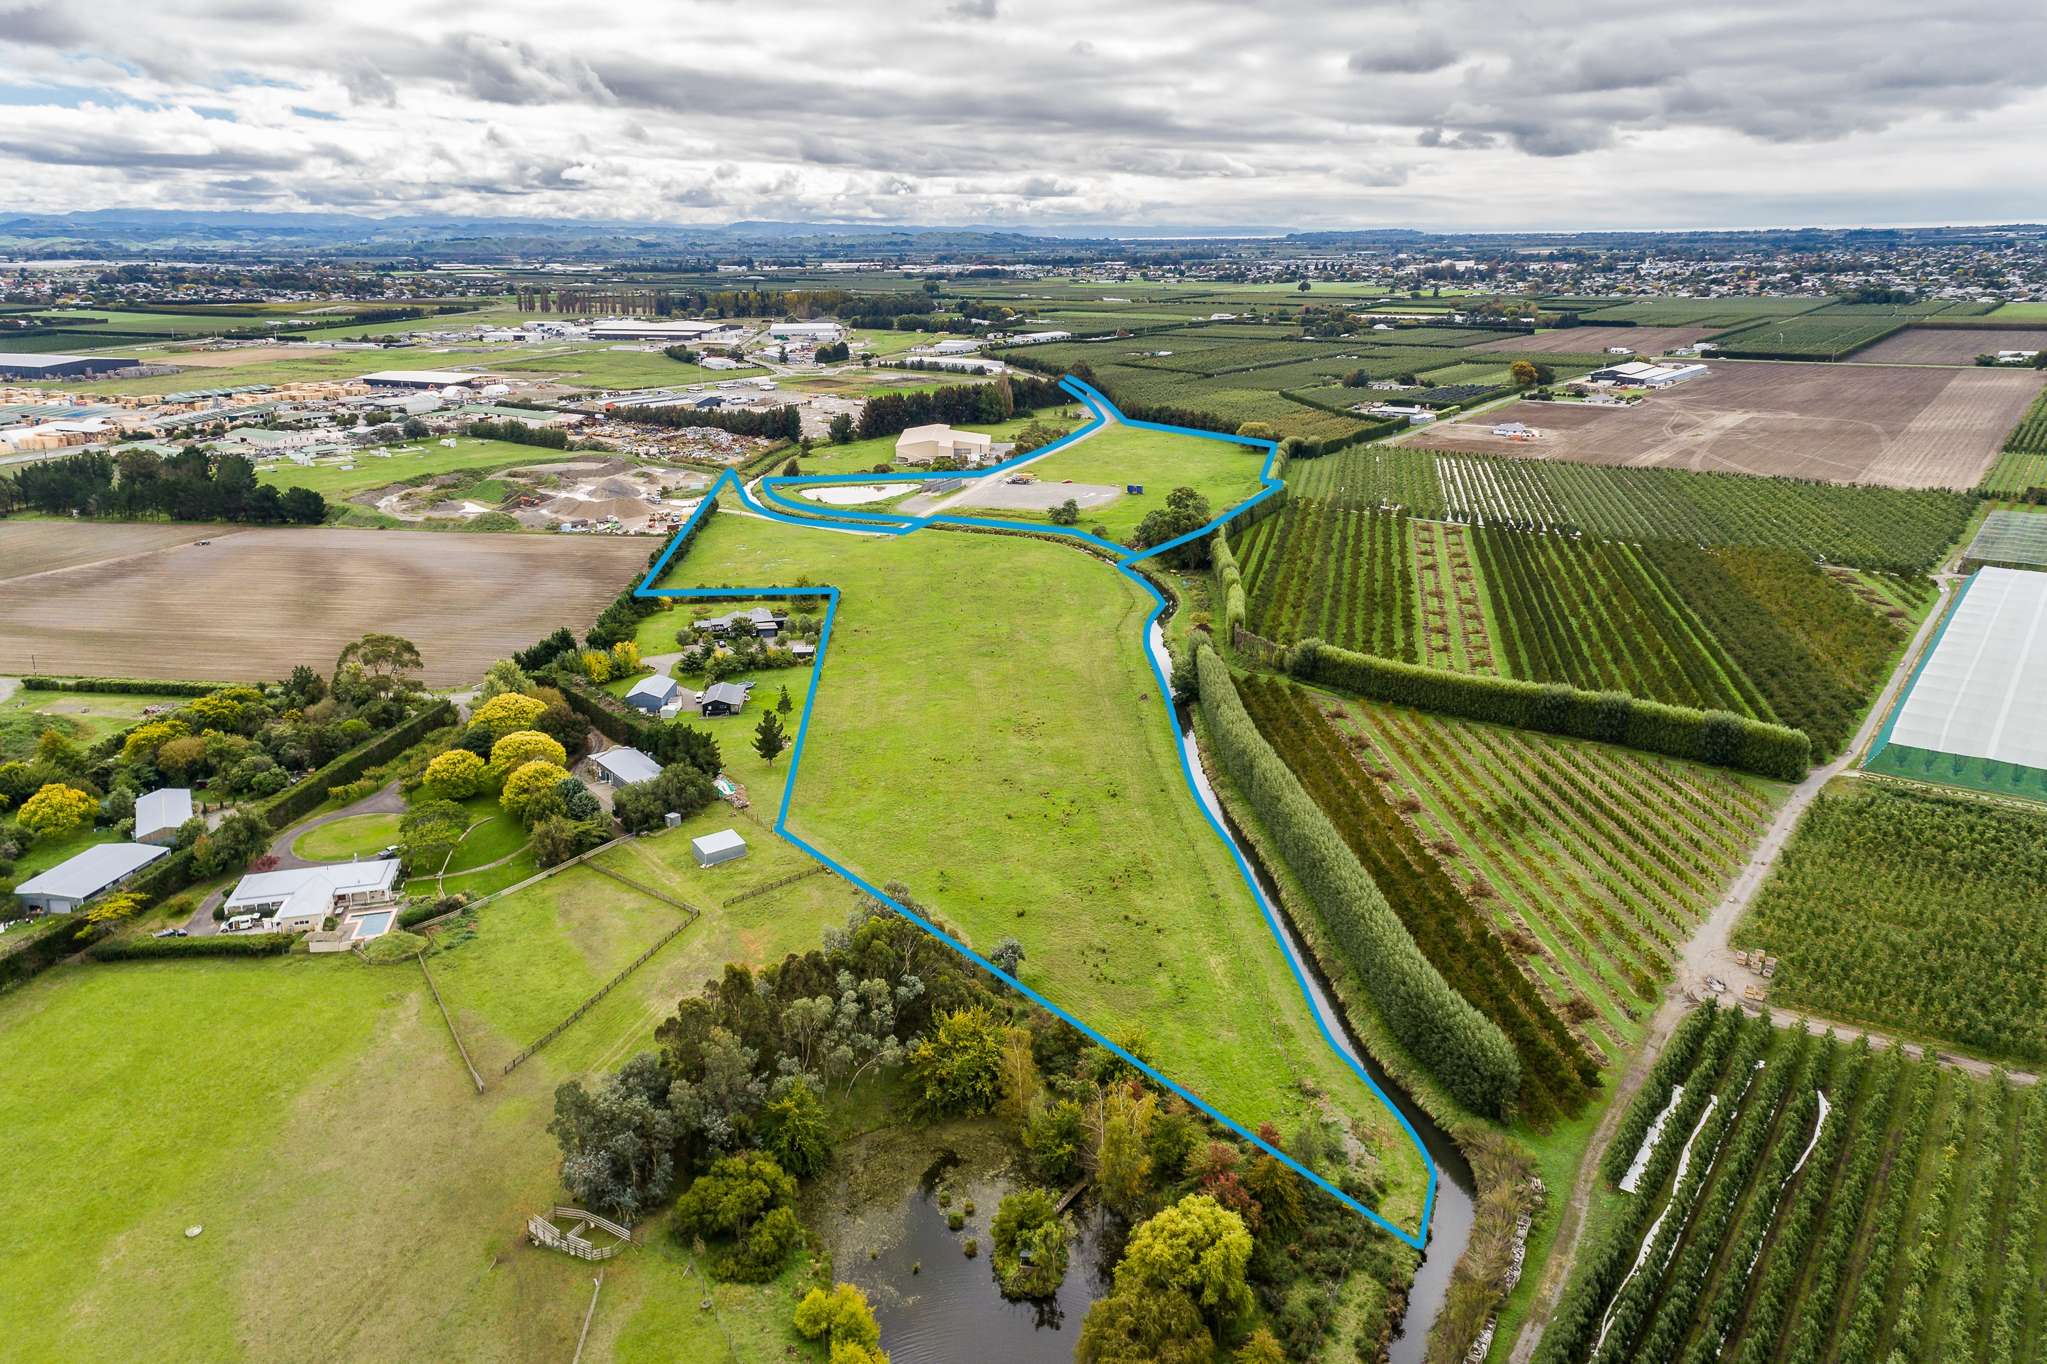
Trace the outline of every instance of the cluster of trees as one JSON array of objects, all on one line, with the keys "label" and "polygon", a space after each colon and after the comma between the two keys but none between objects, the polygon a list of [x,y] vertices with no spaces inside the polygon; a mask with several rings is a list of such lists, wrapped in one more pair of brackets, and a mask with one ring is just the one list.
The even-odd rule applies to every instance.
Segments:
[{"label": "cluster of trees", "polygon": [[855,428],[859,440],[895,435],[911,427],[937,422],[952,424],[994,423],[1007,420],[1017,413],[1070,404],[1073,398],[1053,380],[1011,374],[987,383],[944,385],[925,393],[883,393],[866,400]]},{"label": "cluster of trees", "polygon": [[478,420],[467,423],[463,428],[463,433],[471,437],[557,450],[575,449],[575,443],[564,429],[540,427],[519,420],[507,418],[500,420]]},{"label": "cluster of trees", "polygon": [[318,524],[327,517],[325,498],[311,490],[296,486],[283,492],[257,480],[253,462],[238,453],[212,454],[197,447],[189,447],[167,458],[147,449],[126,448],[110,452],[93,451],[27,465],[10,476],[0,476],[0,512],[22,507],[54,515],[133,518],[163,516],[182,521],[222,521],[267,524]]},{"label": "cluster of trees", "polygon": [[[1193,533],[1210,522],[1212,514],[1207,498],[1191,487],[1181,486],[1170,490],[1163,506],[1146,512],[1131,536],[1132,547],[1141,549],[1164,544]],[[1169,566],[1202,570],[1210,565],[1210,534],[1194,538],[1159,555],[1160,562]]]},{"label": "cluster of trees", "polygon": [[[926,1115],[986,1111],[997,1087],[992,995],[967,961],[878,901],[864,900],[843,929],[828,932],[821,947],[756,972],[733,964],[657,1029],[658,1054],[642,1054],[591,1090],[574,1080],[558,1089],[552,1131],[563,1148],[563,1182],[578,1200],[631,1222],[662,1204],[681,1177],[691,1177],[675,1206],[683,1233],[714,1243],[713,1273],[739,1281],[771,1278],[803,1237],[791,1206],[798,1180],[816,1176],[830,1160],[833,1136],[824,1101],[888,1070],[905,1067]],[[892,885],[888,892],[907,904],[907,891]]]},{"label": "cluster of trees", "polygon": [[844,341],[824,343],[816,347],[813,353],[813,359],[820,364],[840,363],[851,359],[850,345]]},{"label": "cluster of trees", "polygon": [[749,437],[797,441],[802,435],[799,409],[791,404],[767,408],[702,409],[692,408],[642,408],[631,411],[630,418],[633,422],[674,428],[709,427]]}]

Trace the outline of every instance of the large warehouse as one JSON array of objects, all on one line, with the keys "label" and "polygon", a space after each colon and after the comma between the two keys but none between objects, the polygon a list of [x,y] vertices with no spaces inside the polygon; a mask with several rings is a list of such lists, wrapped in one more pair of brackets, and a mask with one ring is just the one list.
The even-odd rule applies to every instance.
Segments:
[{"label": "large warehouse", "polygon": [[107,356],[81,356],[47,353],[0,352],[0,378],[35,380],[101,376],[140,366],[144,362],[131,357]]},{"label": "large warehouse", "polygon": [[361,381],[374,388],[410,389],[415,390],[473,386],[487,377],[481,374],[451,370],[386,370],[361,375]]},{"label": "large warehouse", "polygon": [[1978,789],[2047,797],[2047,573],[1986,566],[1969,579],[1864,765],[1873,771]]}]

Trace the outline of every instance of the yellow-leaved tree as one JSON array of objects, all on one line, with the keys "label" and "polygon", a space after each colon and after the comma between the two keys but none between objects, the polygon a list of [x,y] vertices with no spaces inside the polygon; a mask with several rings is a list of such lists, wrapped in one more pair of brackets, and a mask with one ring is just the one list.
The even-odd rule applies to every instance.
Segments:
[{"label": "yellow-leaved tree", "polygon": [[444,798],[460,800],[476,794],[482,790],[488,779],[488,768],[483,759],[473,752],[457,748],[440,753],[428,763],[424,776],[425,782]]},{"label": "yellow-leaved tree", "polygon": [[509,813],[522,818],[531,802],[543,793],[552,790],[570,775],[561,765],[543,760],[532,760],[524,763],[513,770],[507,778],[500,798],[502,807]]},{"label": "yellow-leaved tree", "polygon": [[45,785],[23,802],[16,816],[16,823],[39,838],[63,838],[90,828],[98,812],[98,802],[89,794],[75,787],[59,783]]},{"label": "yellow-leaved tree", "polygon": [[544,761],[560,767],[566,767],[566,752],[561,744],[544,733],[531,729],[514,731],[497,739],[491,750],[490,767],[496,776],[505,777],[522,764],[532,761]]},{"label": "yellow-leaved tree", "polygon": [[532,729],[546,708],[542,701],[521,694],[504,693],[493,697],[479,705],[471,716],[471,724],[486,729],[494,738],[516,731]]}]

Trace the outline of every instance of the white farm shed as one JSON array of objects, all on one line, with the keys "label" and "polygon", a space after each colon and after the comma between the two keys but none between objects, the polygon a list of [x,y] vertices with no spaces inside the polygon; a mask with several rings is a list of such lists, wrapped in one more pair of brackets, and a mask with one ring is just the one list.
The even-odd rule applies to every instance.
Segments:
[{"label": "white farm shed", "polygon": [[706,868],[746,856],[747,847],[743,838],[732,828],[691,839],[691,847],[700,868]]}]

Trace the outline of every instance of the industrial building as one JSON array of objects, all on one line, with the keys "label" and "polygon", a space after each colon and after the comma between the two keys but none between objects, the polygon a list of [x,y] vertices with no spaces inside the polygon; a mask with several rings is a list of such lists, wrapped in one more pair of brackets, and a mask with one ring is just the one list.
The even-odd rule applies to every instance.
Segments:
[{"label": "industrial building", "polygon": [[1659,388],[1708,374],[1708,367],[1702,364],[1660,365],[1633,361],[1594,370],[1587,378],[1593,383],[1638,387]]},{"label": "industrial building", "polygon": [[909,464],[928,464],[940,459],[958,460],[964,467],[977,467],[991,458],[992,438],[984,433],[958,431],[943,423],[907,428],[899,435],[895,450],[895,461]]},{"label": "industrial building", "polygon": [[33,380],[106,376],[143,365],[143,361],[130,357],[108,356],[81,356],[47,353],[0,352],[0,377]]},{"label": "industrial building", "polygon": [[170,853],[169,848],[131,842],[96,844],[17,886],[15,892],[24,907],[32,913],[71,913],[98,895],[115,888],[144,867]]},{"label": "industrial building", "polygon": [[769,335],[773,340],[815,345],[832,343],[841,339],[844,329],[836,322],[775,322],[769,326]]},{"label": "industrial building", "polygon": [[438,390],[448,387],[464,387],[476,384],[485,377],[478,374],[447,370],[388,370],[363,375],[360,381],[374,388],[430,390]]},{"label": "industrial building", "polygon": [[740,329],[735,323],[723,321],[638,319],[616,319],[593,322],[587,331],[591,339],[601,341],[632,340],[655,340],[676,343],[698,342],[722,336],[735,336]]}]

